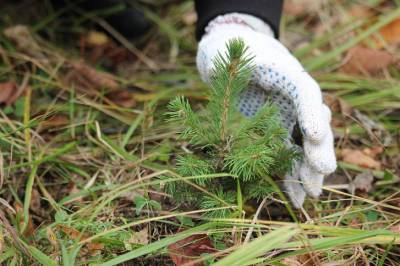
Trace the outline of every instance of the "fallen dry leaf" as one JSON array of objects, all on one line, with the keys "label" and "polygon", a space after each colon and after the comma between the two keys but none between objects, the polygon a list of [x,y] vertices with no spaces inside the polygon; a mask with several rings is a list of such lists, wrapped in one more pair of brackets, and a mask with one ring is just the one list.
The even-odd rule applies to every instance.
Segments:
[{"label": "fallen dry leaf", "polygon": [[65,225],[59,224],[57,225],[57,229],[58,229],[68,236],[71,240],[75,240],[76,239],[80,236],[80,232],[74,228]]},{"label": "fallen dry leaf", "polygon": [[0,83],[0,103],[6,103],[17,89],[17,84],[13,81],[10,81],[6,82]]},{"label": "fallen dry leaf", "polygon": [[[28,225],[27,225],[23,234],[25,237],[29,237],[33,235],[35,230],[35,226],[32,219],[31,215],[29,215],[28,221]],[[19,226],[21,229],[24,222],[24,210],[22,205],[18,203],[15,203],[14,206],[15,212],[16,210],[16,215],[20,217],[20,222]]]},{"label": "fallen dry leaf", "polygon": [[360,222],[358,218],[355,218],[351,220],[348,224],[349,227],[354,228],[360,228],[360,225],[364,223]]},{"label": "fallen dry leaf", "polygon": [[294,16],[298,16],[302,14],[304,12],[305,8],[301,5],[295,3],[291,1],[285,1],[284,4],[284,13],[287,14]]},{"label": "fallen dry leaf", "polygon": [[11,81],[0,83],[0,103],[3,103],[7,105],[7,106],[12,104],[17,100],[18,100],[21,95],[28,89],[30,89],[29,86],[24,83],[20,86],[18,86],[18,85],[15,81],[11,80]]},{"label": "fallen dry leaf", "polygon": [[329,93],[330,94],[324,92],[323,97],[325,103],[333,112],[341,114],[343,116],[338,116],[332,117],[331,124],[332,127],[342,127],[345,125],[345,121],[347,121],[343,118],[349,116],[353,113],[353,108],[342,99],[339,97],[333,94]]},{"label": "fallen dry leaf", "polygon": [[33,212],[38,213],[43,213],[44,210],[42,209],[41,202],[41,196],[39,192],[36,188],[33,188],[32,190],[31,197],[31,201],[30,208]]},{"label": "fallen dry leaf", "polygon": [[297,259],[297,257],[288,257],[284,259],[283,258],[282,262],[284,265],[291,266],[302,266],[303,264],[302,262]]},{"label": "fallen dry leaf", "polygon": [[[168,246],[168,253],[170,257],[173,261],[175,265],[179,266],[184,264],[189,263],[197,259],[202,254],[206,253],[215,252],[216,250],[213,245],[208,235],[204,234],[198,234],[191,236]],[[200,263],[190,264],[193,266],[202,266],[203,264],[201,261]]]},{"label": "fallen dry leaf", "polygon": [[86,246],[90,253],[91,252],[101,250],[105,249],[104,248],[104,244],[96,242],[89,242],[91,243],[87,243]]},{"label": "fallen dry leaf", "polygon": [[307,253],[305,254],[288,257],[282,260],[282,263],[288,266],[311,266],[316,265],[315,262],[316,259],[318,262],[318,259],[315,255],[314,258],[311,254]]},{"label": "fallen dry leaf", "polygon": [[101,60],[103,66],[107,66],[113,68],[117,65],[119,65],[123,62],[128,62],[132,63],[135,59],[133,55],[124,47],[119,46],[111,39],[103,33],[95,31],[91,31],[88,35],[82,37],[79,44],[82,56],[88,59],[88,61],[94,64]]},{"label": "fallen dry leaf", "polygon": [[118,90],[120,91],[116,91],[109,94],[107,96],[111,101],[120,106],[126,108],[132,108],[132,107],[136,106],[137,103],[135,99],[135,94],[130,92],[126,90]]},{"label": "fallen dry leaf", "polygon": [[344,60],[346,63],[341,67],[341,71],[348,74],[367,74],[372,75],[377,73],[396,61],[394,57],[391,53],[385,51],[381,51],[370,48],[365,47],[358,45],[348,50],[347,54]]},{"label": "fallen dry leaf", "polygon": [[365,148],[361,151],[365,154],[374,158],[379,155],[384,151],[384,148],[381,146],[378,146],[370,148]]},{"label": "fallen dry leaf", "polygon": [[[77,230],[75,228],[60,224],[59,223],[56,227],[56,228],[61,231],[65,234],[72,240],[78,240],[79,237],[81,238],[79,240],[82,240],[89,237],[90,236],[86,233],[82,234]],[[80,250],[80,254],[82,255],[87,254],[94,256],[99,254],[99,250],[100,251],[104,249],[104,244],[98,242],[92,241],[90,242],[85,244],[84,246],[85,247]]]},{"label": "fallen dry leaf", "polygon": [[69,80],[72,84],[75,81],[82,82],[86,82],[86,84],[91,85],[97,89],[107,88],[108,89],[115,90],[119,89],[119,85],[116,80],[115,76],[109,73],[99,71],[81,61],[71,61],[70,64],[75,75],[71,75],[77,77],[76,75],[78,75],[80,79],[76,80]]},{"label": "fallen dry leaf", "polygon": [[286,0],[288,1],[284,1],[284,7],[283,5],[284,13],[287,14],[297,17],[306,13],[311,13],[317,11],[319,8],[320,4],[318,1],[308,0]]},{"label": "fallen dry leaf", "polygon": [[385,42],[390,45],[396,45],[400,44],[400,18],[398,18],[385,26],[381,28],[379,32],[381,37],[382,37],[384,41],[383,43],[381,39],[375,37],[375,41],[378,48],[385,46]]},{"label": "fallen dry leaf", "polygon": [[353,4],[349,9],[349,14],[353,17],[358,19],[371,17],[372,16],[375,14],[374,10],[369,7],[370,6],[359,4],[361,3],[356,3],[358,4]]},{"label": "fallen dry leaf", "polygon": [[362,151],[360,150],[347,149],[343,149],[340,153],[340,155],[343,161],[347,163],[357,165],[365,168],[374,169],[378,170],[381,169],[381,163]]},{"label": "fallen dry leaf", "polygon": [[324,93],[323,96],[324,101],[329,108],[334,112],[344,114],[342,115],[348,116],[352,114],[353,108],[348,104],[341,98],[333,94],[329,93]]},{"label": "fallen dry leaf", "polygon": [[48,118],[41,123],[40,125],[42,130],[45,129],[52,128],[56,128],[68,125],[70,122],[68,116],[59,114],[57,114],[53,116]]},{"label": "fallen dry leaf", "polygon": [[137,232],[134,232],[134,233],[130,239],[128,241],[129,244],[134,244],[145,245],[149,243],[148,229],[146,226],[145,228]]}]

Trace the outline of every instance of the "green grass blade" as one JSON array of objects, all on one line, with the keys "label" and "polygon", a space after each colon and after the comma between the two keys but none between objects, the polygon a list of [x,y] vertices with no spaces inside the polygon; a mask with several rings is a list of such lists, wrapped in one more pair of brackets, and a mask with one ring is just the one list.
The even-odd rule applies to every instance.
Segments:
[{"label": "green grass blade", "polygon": [[23,211],[24,214],[22,227],[21,228],[21,232],[24,232],[28,226],[30,213],[29,214],[29,210],[31,202],[33,186],[36,174],[38,168],[38,164],[34,164],[31,170],[26,186],[24,202]]},{"label": "green grass blade", "polygon": [[15,255],[15,250],[12,248],[10,248],[2,251],[4,252],[1,254],[0,255],[0,265],[9,258]]},{"label": "green grass blade", "polygon": [[241,246],[241,247],[226,257],[214,264],[214,266],[223,266],[227,265],[231,266],[235,265],[240,266],[244,265],[260,256],[266,252],[275,248],[279,245],[285,243],[292,237],[299,233],[301,231],[294,225],[289,225],[273,231],[261,237],[260,237],[246,245]]},{"label": "green grass blade", "polygon": [[304,62],[303,63],[304,67],[309,71],[315,70],[323,66],[339,55],[355,45],[361,41],[365,39],[375,32],[381,28],[394,20],[400,16],[400,8],[396,8],[393,12],[383,15],[381,19],[373,25],[369,27],[364,31],[347,42],[341,46],[332,51],[323,54],[317,58],[313,58]]},{"label": "green grass blade", "polygon": [[[139,115],[137,117],[131,125],[128,130],[125,134],[122,141],[121,146],[123,149],[129,142],[129,141],[133,135],[133,134],[137,128],[146,116],[146,110],[144,109],[142,113]],[[155,98],[148,103],[148,108],[152,108],[156,105],[160,98],[160,96],[159,96]]]},{"label": "green grass blade", "polygon": [[138,257],[149,254],[153,252],[168,246],[169,245],[186,238],[194,234],[211,228],[216,227],[217,223],[208,223],[199,226],[179,233],[169,237],[163,239],[153,243],[139,248],[132,251],[119,256],[104,263],[99,265],[108,266],[117,265],[126,261],[131,260]]},{"label": "green grass blade", "polygon": [[56,262],[41,251],[35,247],[30,245],[27,245],[28,250],[29,250],[32,255],[37,261],[43,265],[50,266],[58,266],[58,264]]}]

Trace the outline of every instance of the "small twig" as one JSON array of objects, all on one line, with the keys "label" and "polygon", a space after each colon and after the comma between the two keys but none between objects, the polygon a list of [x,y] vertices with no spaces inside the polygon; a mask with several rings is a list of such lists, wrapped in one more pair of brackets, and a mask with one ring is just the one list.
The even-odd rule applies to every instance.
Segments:
[{"label": "small twig", "polygon": [[0,198],[0,204],[4,205],[4,206],[10,210],[15,216],[16,212],[12,206],[5,200],[2,198]]},{"label": "small twig", "polygon": [[[265,197],[262,201],[257,209],[255,214],[251,223],[251,225],[253,225],[257,222],[259,214],[260,214],[261,210],[265,203],[266,203],[267,197]],[[250,227],[248,232],[244,241],[244,244],[248,243],[253,232],[254,231],[254,227]]]},{"label": "small twig", "polygon": [[151,70],[156,71],[159,69],[159,68],[155,62],[145,55],[138,49],[128,40],[105,21],[96,17],[92,19],[97,23],[105,30],[116,39],[141,61],[147,65]]}]

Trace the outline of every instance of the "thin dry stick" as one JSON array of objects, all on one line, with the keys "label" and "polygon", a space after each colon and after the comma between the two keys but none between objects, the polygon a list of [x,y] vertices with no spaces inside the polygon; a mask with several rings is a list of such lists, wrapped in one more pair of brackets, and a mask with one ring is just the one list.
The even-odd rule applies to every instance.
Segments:
[{"label": "thin dry stick", "polygon": [[379,202],[365,198],[360,197],[355,195],[347,194],[349,193],[342,192],[338,190],[332,189],[324,186],[323,189],[337,194],[350,197],[356,200],[362,201],[373,205],[387,208],[398,211],[400,211],[400,208],[395,206],[380,202]]},{"label": "thin dry stick", "polygon": [[[254,225],[258,219],[258,217],[260,213],[262,208],[266,202],[267,198],[268,197],[265,197],[260,204],[255,214],[251,223],[251,225]],[[250,239],[252,232],[253,234],[254,228],[255,227],[250,227],[248,232],[244,241],[244,244],[248,243]]]},{"label": "thin dry stick", "polygon": [[0,198],[0,205],[3,205],[11,211],[13,215],[14,214],[15,216],[16,212],[12,206],[5,200],[2,198]]},{"label": "thin dry stick", "polygon": [[156,71],[159,69],[155,62],[145,55],[139,50],[128,40],[105,21],[101,19],[95,17],[94,20],[95,21],[116,39],[132,53],[141,61],[147,65],[151,70]]},{"label": "thin dry stick", "polygon": [[[237,246],[233,246],[231,247],[230,247],[221,251],[216,252],[208,255],[213,257],[216,258],[220,257],[231,252],[232,251],[236,250],[239,247]],[[199,258],[194,260],[186,263],[181,266],[194,266],[205,261],[206,257],[201,257]]]}]

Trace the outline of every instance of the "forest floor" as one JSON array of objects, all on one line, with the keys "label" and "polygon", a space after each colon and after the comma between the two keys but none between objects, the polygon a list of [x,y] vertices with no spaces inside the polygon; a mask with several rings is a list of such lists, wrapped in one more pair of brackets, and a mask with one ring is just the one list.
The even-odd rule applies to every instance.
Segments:
[{"label": "forest floor", "polygon": [[279,197],[273,194],[262,202],[249,202],[243,218],[214,220],[201,216],[205,209],[194,209],[174,203],[173,196],[163,191],[163,184],[182,178],[174,173],[175,157],[188,151],[187,144],[177,139],[178,126],[165,121],[167,103],[177,95],[185,95],[197,109],[201,109],[207,94],[207,86],[201,82],[195,66],[196,44],[194,33],[196,18],[192,1],[146,1],[141,8],[155,26],[144,36],[133,42],[126,40],[105,22],[104,17],[120,8],[87,13],[71,5],[55,11],[49,1],[20,1],[4,4],[0,7],[0,166],[0,265],[115,265],[121,263],[128,265],[209,265],[213,263],[227,265],[400,265],[400,0],[336,1],[287,0],[281,30],[281,40],[320,84],[326,102],[333,111],[332,123],[339,166],[336,172],[326,178],[323,194],[320,199],[307,199],[303,209],[295,211],[295,221]]}]

